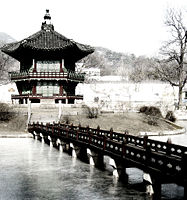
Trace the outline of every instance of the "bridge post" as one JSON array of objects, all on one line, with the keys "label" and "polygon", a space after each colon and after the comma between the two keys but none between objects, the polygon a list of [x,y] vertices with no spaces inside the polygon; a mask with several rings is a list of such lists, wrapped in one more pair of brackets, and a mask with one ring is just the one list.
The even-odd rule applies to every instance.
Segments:
[{"label": "bridge post", "polygon": [[112,141],[113,137],[113,128],[111,128],[110,131],[110,138]]}]

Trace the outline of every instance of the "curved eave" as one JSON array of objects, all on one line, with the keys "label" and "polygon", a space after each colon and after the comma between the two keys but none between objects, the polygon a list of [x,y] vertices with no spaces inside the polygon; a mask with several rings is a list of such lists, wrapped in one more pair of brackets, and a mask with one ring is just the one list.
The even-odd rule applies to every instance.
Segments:
[{"label": "curved eave", "polygon": [[66,58],[70,59],[75,62],[94,52],[94,50],[92,47],[88,46],[85,48],[84,49],[79,46],[75,45],[70,47],[62,48],[51,49],[47,48],[42,49],[26,47],[26,46],[23,47],[22,45],[18,43],[16,48],[8,46],[1,48],[2,52],[3,52],[14,58],[19,61],[20,61],[24,60],[22,59],[28,57],[32,58],[45,57],[57,58]]},{"label": "curved eave", "polygon": [[5,44],[4,46],[0,48],[0,50],[4,53],[5,53],[10,56],[18,60],[20,60],[16,58],[18,58],[17,55],[21,48],[20,47],[20,42],[15,42],[13,43]]}]

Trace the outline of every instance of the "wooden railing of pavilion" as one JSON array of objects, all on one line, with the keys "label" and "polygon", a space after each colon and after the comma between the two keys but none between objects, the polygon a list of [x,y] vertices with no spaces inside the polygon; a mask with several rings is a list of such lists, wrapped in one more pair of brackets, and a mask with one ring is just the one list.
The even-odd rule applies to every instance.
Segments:
[{"label": "wooden railing of pavilion", "polygon": [[48,96],[44,96],[41,94],[34,95],[30,94],[14,95],[12,93],[11,98],[12,99],[55,99],[59,100],[68,99],[75,99],[80,100],[78,99],[82,100],[83,99],[83,95],[76,95],[72,96],[74,95],[70,96],[65,95],[63,96],[58,95]]},{"label": "wooden railing of pavilion", "polygon": [[85,74],[83,73],[79,73],[71,71],[67,71],[69,72],[11,72],[10,74],[11,80],[18,80],[33,79],[59,79],[72,80],[76,81],[83,82],[85,78]]}]

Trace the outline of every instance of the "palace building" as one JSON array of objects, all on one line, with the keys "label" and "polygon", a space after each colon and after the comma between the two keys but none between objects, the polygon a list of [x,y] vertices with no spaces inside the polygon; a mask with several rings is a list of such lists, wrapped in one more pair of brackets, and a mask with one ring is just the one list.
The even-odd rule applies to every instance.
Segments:
[{"label": "palace building", "polygon": [[30,36],[29,37],[18,42],[6,44],[0,49],[5,53],[14,58],[20,62],[20,72],[10,72],[11,79],[16,83],[19,94],[11,96],[12,100],[18,100],[20,104],[27,103],[29,99],[33,103],[39,103],[48,99],[50,99],[57,103],[59,102],[69,104],[73,104],[76,100],[83,99],[83,96],[75,94],[75,89],[78,83],[84,82],[84,74],[79,73],[75,72],[75,63],[86,56],[94,52],[94,48],[87,45],[83,45],[65,37],[54,30],[54,26],[51,22],[51,17],[47,9],[44,18],[44,22],[42,23],[41,30]]}]

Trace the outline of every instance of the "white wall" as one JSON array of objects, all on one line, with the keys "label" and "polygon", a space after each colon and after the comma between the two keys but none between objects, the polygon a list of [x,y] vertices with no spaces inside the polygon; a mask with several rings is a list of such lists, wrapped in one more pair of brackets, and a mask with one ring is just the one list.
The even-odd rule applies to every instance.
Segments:
[{"label": "white wall", "polygon": [[[128,83],[120,81],[116,82],[106,82],[88,83],[78,84],[76,90],[76,94],[80,94],[84,95],[84,103],[89,106],[95,106],[99,108],[104,111],[109,111],[122,112],[130,110],[138,110],[138,108],[144,105],[152,105],[160,107],[163,112],[167,110],[174,110],[175,108],[174,104],[177,102],[177,98],[178,92],[177,88],[172,88],[169,84],[158,82],[135,83]],[[18,92],[15,83],[11,83],[0,86],[0,102],[6,102],[11,103],[11,94],[18,94]],[[185,87],[183,91],[186,91]]]},{"label": "white wall", "polygon": [[0,102],[7,103],[11,103],[11,94],[18,94],[18,91],[15,83],[11,83],[4,85],[0,85]]},{"label": "white wall", "polygon": [[[89,106],[97,106],[101,108],[101,110],[113,110],[118,112],[128,110],[136,110],[143,105],[154,105],[160,107],[164,111],[169,109],[174,111],[174,105],[177,100],[177,96],[178,92],[176,88],[171,87],[171,85],[165,83],[157,82],[135,83],[115,82],[99,82],[93,83],[88,84],[84,83],[78,85],[76,90],[77,94],[84,94],[84,102]],[[98,103],[94,100],[98,99]]]}]

